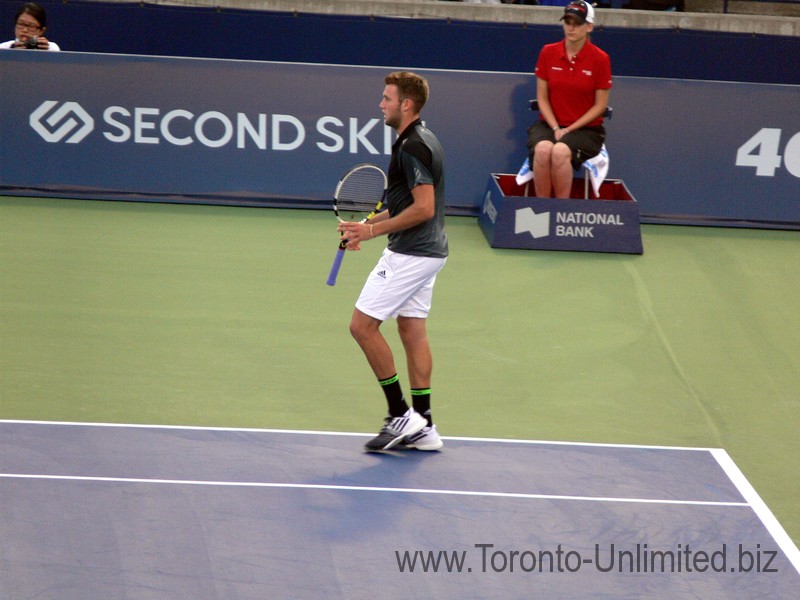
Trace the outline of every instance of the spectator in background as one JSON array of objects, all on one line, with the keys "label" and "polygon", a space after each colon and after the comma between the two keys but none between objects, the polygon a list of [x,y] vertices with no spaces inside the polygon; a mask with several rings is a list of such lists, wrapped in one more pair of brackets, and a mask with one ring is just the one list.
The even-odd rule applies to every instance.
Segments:
[{"label": "spectator in background", "polygon": [[15,18],[15,39],[0,44],[0,49],[34,49],[54,51],[60,51],[59,46],[45,37],[46,25],[46,11],[38,4],[31,2],[23,5],[18,11]]},{"label": "spectator in background", "polygon": [[591,43],[589,37],[593,27],[595,16],[593,6],[582,0],[574,0],[567,5],[561,18],[565,37],[561,42],[545,45],[541,51],[535,69],[540,120],[528,129],[527,146],[530,154],[536,195],[542,197],[568,198],[571,192],[573,173],[581,164],[599,153],[605,140],[603,117],[607,107],[612,81],[610,59],[607,53]]}]

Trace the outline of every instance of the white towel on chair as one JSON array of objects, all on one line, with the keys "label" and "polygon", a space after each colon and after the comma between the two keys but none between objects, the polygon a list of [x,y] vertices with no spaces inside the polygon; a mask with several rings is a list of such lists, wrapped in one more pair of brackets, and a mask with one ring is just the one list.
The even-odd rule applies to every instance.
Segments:
[{"label": "white towel on chair", "polygon": [[[603,144],[599,154],[583,163],[584,168],[588,170],[595,197],[599,198],[600,188],[608,173],[609,167],[609,156],[605,145]],[[529,157],[526,157],[515,178],[517,185],[521,186],[530,181],[534,178],[530,165]]]},{"label": "white towel on chair", "polygon": [[609,156],[605,145],[603,144],[599,154],[583,163],[583,165],[588,171],[595,197],[599,198],[600,188],[608,173],[609,167]]},{"label": "white towel on chair", "polygon": [[521,186],[526,183],[532,180],[534,176],[530,166],[529,156],[524,162],[515,178],[517,185]]}]

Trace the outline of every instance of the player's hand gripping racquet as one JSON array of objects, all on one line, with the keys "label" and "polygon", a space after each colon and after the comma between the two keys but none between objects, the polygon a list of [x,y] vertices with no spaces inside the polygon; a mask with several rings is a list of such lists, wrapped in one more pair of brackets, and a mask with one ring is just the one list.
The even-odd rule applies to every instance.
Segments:
[{"label": "player's hand gripping racquet", "polygon": [[[376,215],[383,207],[387,186],[387,177],[384,171],[375,165],[365,163],[354,166],[342,176],[338,183],[334,194],[333,209],[338,222],[353,221],[364,223]],[[346,249],[347,239],[340,241],[339,247],[327,280],[327,285],[331,286],[335,285],[338,274]]]}]

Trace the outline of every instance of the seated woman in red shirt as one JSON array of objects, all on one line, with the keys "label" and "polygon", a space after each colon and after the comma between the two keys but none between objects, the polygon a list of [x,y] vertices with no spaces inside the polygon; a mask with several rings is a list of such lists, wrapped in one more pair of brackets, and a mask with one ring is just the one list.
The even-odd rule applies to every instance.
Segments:
[{"label": "seated woman in red shirt", "polygon": [[589,35],[594,28],[594,8],[583,0],[576,0],[567,5],[561,18],[565,37],[561,42],[545,45],[541,51],[536,65],[537,87],[540,121],[528,128],[527,146],[530,153],[536,196],[543,197],[569,198],[571,189],[574,169],[578,169],[583,162],[599,154],[605,139],[603,116],[607,108],[612,80],[610,59],[607,53],[590,42]]}]

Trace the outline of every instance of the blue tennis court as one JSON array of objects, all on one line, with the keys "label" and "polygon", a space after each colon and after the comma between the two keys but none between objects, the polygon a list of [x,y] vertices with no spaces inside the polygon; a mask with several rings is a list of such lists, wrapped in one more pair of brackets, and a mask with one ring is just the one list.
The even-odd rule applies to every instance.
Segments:
[{"label": "blue tennis court", "polygon": [[0,598],[110,599],[115,598],[361,598],[374,597],[481,598],[580,597],[611,598],[794,598],[800,583],[800,552],[723,449],[630,446],[447,437],[443,452],[399,451],[381,454],[362,453],[361,446],[370,434],[299,431],[17,421],[1,421],[0,426],[0,528],[4,541],[0,559]]}]

